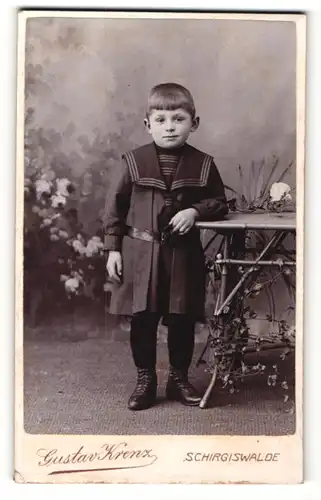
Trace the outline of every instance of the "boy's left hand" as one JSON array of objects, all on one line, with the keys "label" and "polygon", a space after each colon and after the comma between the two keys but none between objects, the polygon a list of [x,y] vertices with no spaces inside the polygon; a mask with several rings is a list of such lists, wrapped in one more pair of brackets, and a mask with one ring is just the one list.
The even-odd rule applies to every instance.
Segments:
[{"label": "boy's left hand", "polygon": [[178,232],[182,235],[187,233],[193,226],[198,215],[198,210],[192,208],[182,210],[175,214],[175,215],[171,220],[169,224],[172,225],[174,232]]}]

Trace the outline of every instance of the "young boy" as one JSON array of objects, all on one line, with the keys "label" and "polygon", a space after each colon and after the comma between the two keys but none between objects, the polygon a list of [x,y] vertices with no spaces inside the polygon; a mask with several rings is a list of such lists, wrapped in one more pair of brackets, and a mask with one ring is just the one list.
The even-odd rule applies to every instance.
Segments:
[{"label": "young boy", "polygon": [[188,380],[188,370],[193,356],[195,323],[204,317],[205,287],[205,264],[199,231],[195,226],[195,221],[220,219],[228,212],[222,181],[212,157],[187,144],[188,136],[200,126],[192,96],[186,88],[174,83],[165,83],[155,86],[150,92],[145,122],[146,131],[152,136],[153,142],[123,155],[122,163],[115,173],[107,196],[104,222],[105,238],[105,248],[108,252],[107,269],[109,276],[116,284],[112,295],[110,309],[111,314],[131,315],[130,341],[133,358],[138,374],[136,387],[128,402],[129,410],[147,409],[155,403],[157,389],[156,356],[157,327],[161,317],[168,328],[168,344],[170,368],[166,391],[167,397],[190,406],[197,406],[202,398]]}]

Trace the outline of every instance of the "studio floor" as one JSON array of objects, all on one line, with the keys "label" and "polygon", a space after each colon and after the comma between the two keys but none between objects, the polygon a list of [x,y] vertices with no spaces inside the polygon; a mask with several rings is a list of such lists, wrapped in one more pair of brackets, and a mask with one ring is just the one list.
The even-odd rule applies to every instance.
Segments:
[{"label": "studio floor", "polygon": [[[101,339],[90,339],[76,342],[35,340],[26,341],[24,352],[24,401],[25,431],[34,434],[63,434],[176,435],[282,435],[295,433],[294,389],[294,355],[280,363],[280,352],[256,353],[249,358],[249,362],[254,364],[259,361],[267,366],[264,375],[248,376],[244,382],[239,384],[235,393],[230,395],[226,388],[215,387],[208,409],[186,407],[166,400],[164,388],[166,383],[168,361],[166,343],[159,344],[157,369],[159,384],[157,405],[145,411],[132,412],[127,409],[127,400],[135,384],[136,373],[131,358],[128,343]],[[210,377],[202,365],[196,369],[194,361],[190,374],[190,379],[199,390],[204,391]],[[277,385],[270,387],[267,382],[267,374],[276,362],[280,368]],[[287,381],[289,389],[286,393],[279,383],[283,380]],[[196,345],[194,360],[200,352],[203,345]],[[285,393],[290,397],[284,402]]]}]

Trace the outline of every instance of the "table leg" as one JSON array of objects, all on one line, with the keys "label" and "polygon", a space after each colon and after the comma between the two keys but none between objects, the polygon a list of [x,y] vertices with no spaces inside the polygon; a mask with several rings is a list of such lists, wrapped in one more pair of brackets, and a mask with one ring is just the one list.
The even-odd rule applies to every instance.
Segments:
[{"label": "table leg", "polygon": [[[218,295],[218,299],[216,303],[214,314],[218,319],[219,324],[219,330],[225,334],[224,327],[224,319],[222,314],[218,315],[217,313],[220,309],[221,305],[225,298],[227,288],[228,270],[228,266],[225,264],[223,264],[221,272],[221,279],[220,290]],[[210,382],[202,399],[199,405],[199,407],[203,409],[207,407],[208,400],[213,390],[216,381],[218,370],[218,360],[214,358],[214,365],[212,374]],[[229,259],[229,235],[225,235],[224,238],[223,249],[223,253],[224,259]],[[203,351],[200,359],[203,357],[207,349],[212,349],[210,343],[212,342],[207,341],[206,345]]]},{"label": "table leg", "polygon": [[200,408],[202,409],[206,408],[208,400],[213,390],[216,380],[218,369],[218,367],[217,362],[214,366],[214,368],[210,382],[202,399],[199,405]]}]

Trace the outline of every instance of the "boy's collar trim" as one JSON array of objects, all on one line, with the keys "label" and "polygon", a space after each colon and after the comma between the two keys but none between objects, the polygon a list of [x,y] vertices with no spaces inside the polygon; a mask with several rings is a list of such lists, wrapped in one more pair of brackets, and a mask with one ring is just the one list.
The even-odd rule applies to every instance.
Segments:
[{"label": "boy's collar trim", "polygon": [[[123,156],[127,163],[132,181],[138,185],[155,188],[168,191],[167,187],[161,173],[158,161],[155,145],[152,143],[135,150],[125,153]],[[186,187],[204,187],[207,183],[211,165],[212,157],[199,151],[186,143],[184,147],[182,155],[178,163],[175,175],[171,186],[170,191],[174,191]]]}]

